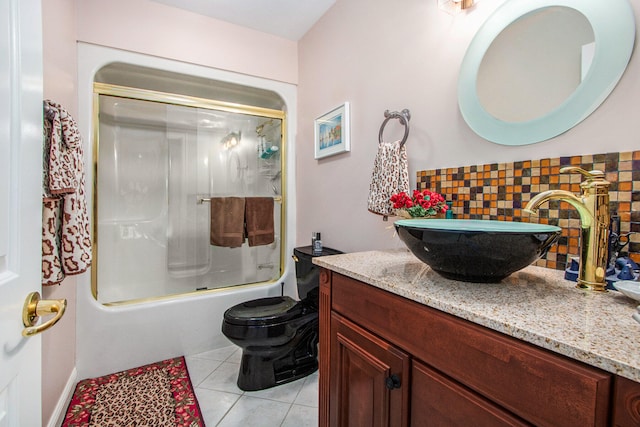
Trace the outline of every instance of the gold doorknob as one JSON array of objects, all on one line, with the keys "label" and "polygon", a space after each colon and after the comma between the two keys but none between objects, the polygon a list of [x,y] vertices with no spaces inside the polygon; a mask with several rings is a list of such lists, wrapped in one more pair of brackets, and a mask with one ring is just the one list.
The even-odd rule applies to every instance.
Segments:
[{"label": "gold doorknob", "polygon": [[[27,297],[23,309],[22,317],[25,328],[21,334],[26,337],[32,336],[44,331],[56,324],[64,314],[67,303],[67,299],[53,300],[42,300],[39,292],[32,292]],[[34,326],[38,323],[40,316],[55,314],[54,317],[38,326]]]}]

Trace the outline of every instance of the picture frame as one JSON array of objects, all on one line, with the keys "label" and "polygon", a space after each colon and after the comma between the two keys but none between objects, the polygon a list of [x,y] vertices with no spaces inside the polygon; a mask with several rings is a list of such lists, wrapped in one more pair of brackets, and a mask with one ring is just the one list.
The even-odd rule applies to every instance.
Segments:
[{"label": "picture frame", "polygon": [[350,151],[350,112],[349,103],[346,102],[314,120],[314,129],[315,159],[321,159],[330,156]]}]

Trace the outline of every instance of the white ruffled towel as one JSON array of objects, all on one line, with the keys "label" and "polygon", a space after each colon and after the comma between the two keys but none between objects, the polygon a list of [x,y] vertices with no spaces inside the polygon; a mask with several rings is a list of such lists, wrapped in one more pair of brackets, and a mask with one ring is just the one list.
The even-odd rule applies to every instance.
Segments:
[{"label": "white ruffled towel", "polygon": [[403,191],[409,193],[409,178],[407,157],[405,148],[401,141],[383,142],[379,143],[378,150],[374,163],[368,201],[368,210],[379,215],[388,216],[394,214],[393,205],[390,200],[392,195]]},{"label": "white ruffled towel", "polygon": [[91,263],[91,248],[90,227],[86,200],[84,190],[85,184],[83,143],[75,121],[61,105],[46,100],[44,106],[43,207],[42,250],[42,285],[57,285],[68,275],[78,274],[87,270]]}]

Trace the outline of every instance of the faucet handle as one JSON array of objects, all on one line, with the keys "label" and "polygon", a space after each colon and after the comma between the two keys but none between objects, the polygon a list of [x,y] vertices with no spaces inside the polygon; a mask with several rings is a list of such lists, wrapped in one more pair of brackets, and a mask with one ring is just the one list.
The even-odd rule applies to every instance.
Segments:
[{"label": "faucet handle", "polygon": [[587,171],[579,167],[573,166],[567,166],[569,167],[564,167],[560,169],[560,173],[579,173],[583,175],[587,180],[598,179],[604,179],[605,175],[603,171],[597,170]]}]

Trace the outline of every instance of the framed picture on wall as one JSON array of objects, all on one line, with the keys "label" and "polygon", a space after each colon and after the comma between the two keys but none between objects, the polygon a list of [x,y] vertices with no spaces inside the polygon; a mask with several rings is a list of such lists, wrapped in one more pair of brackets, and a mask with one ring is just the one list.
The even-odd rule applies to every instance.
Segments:
[{"label": "framed picture on wall", "polygon": [[341,153],[350,151],[350,134],[349,125],[350,121],[349,114],[349,102],[345,103],[325,114],[315,119],[315,129],[314,133],[315,151],[315,159],[319,159]]}]

